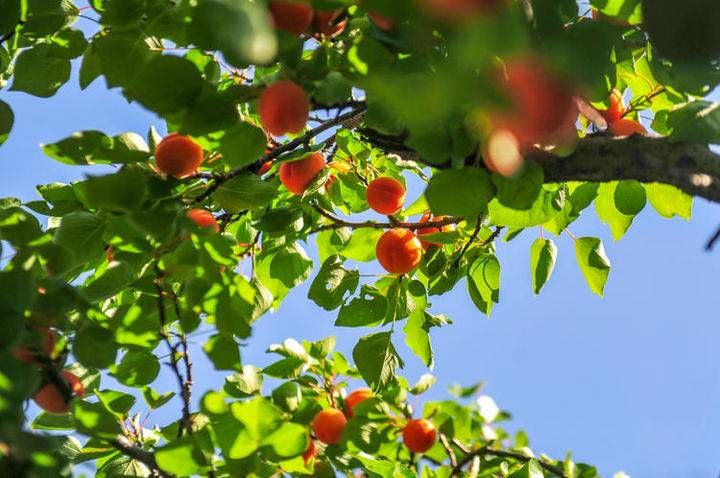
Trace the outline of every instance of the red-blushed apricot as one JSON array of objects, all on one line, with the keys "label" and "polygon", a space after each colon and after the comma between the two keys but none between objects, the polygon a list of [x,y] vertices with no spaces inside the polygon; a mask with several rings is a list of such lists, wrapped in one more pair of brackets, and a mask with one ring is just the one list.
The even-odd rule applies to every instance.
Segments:
[{"label": "red-blushed apricot", "polygon": [[511,176],[520,170],[524,163],[521,146],[515,134],[508,130],[504,129],[499,129],[494,131],[489,135],[483,156],[483,160],[490,171],[495,172],[503,176]]},{"label": "red-blushed apricot", "polygon": [[344,12],[341,10],[328,10],[324,11],[319,11],[315,12],[314,23],[314,28],[316,32],[322,35],[330,37],[334,37],[341,34],[344,30],[348,23],[347,19],[338,19]]},{"label": "red-blushed apricot", "polygon": [[621,92],[617,89],[613,89],[610,96],[609,101],[609,105],[608,109],[599,111],[606,121],[610,124],[617,120],[622,118],[625,111],[625,108],[623,102],[623,96]]},{"label": "red-blushed apricot", "polygon": [[[449,224],[441,227],[433,226],[417,229],[416,234],[421,243],[424,250],[426,250],[432,246],[441,246],[442,244],[427,240],[423,240],[422,236],[441,232],[445,232],[453,230],[453,224]],[[430,211],[426,211],[421,218],[419,222],[422,223],[428,223],[432,218],[432,214]],[[434,220],[442,220],[447,218],[447,216],[437,216]]]},{"label": "red-blushed apricot", "polygon": [[348,418],[351,418],[354,414],[353,410],[355,406],[364,401],[374,396],[371,390],[367,388],[361,388],[352,392],[346,397],[344,401],[345,407],[345,413]]},{"label": "red-blushed apricot", "polygon": [[212,228],[215,232],[219,232],[220,229],[217,221],[213,214],[209,211],[205,209],[199,208],[195,208],[197,209],[192,209],[187,212],[186,216],[195,223],[198,227],[205,228]]},{"label": "red-blushed apricot", "polygon": [[394,178],[382,176],[377,178],[370,182],[366,191],[366,199],[370,207],[375,211],[381,214],[388,215],[392,215],[400,211],[403,206],[406,192],[405,187],[401,182]]},{"label": "red-blushed apricot", "polygon": [[[34,394],[33,399],[40,408],[49,413],[58,414],[64,414],[69,412],[69,408],[70,402],[66,400],[62,393],[54,383],[46,383]],[[84,388],[80,380],[77,376],[66,370],[62,370],[60,374],[67,383],[74,396],[81,397],[84,395]]]},{"label": "red-blushed apricot", "polygon": [[313,433],[318,440],[326,444],[338,444],[341,440],[343,431],[347,421],[345,415],[338,409],[333,408],[323,410],[317,413],[312,422]]},{"label": "red-blushed apricot", "polygon": [[189,137],[174,133],[167,136],[156,146],[154,155],[155,159],[155,163],[159,171],[169,176],[180,179],[191,175],[195,173],[203,161],[203,149]]},{"label": "red-blushed apricot", "polygon": [[377,242],[376,249],[376,255],[378,260],[384,269],[391,273],[400,274],[404,274],[410,272],[421,262],[423,250],[422,245],[416,235],[412,232],[403,228],[393,228],[384,233]]},{"label": "red-blushed apricot", "polygon": [[275,136],[281,136],[289,133],[294,134],[302,131],[308,120],[310,108],[309,97],[302,87],[290,80],[281,80],[267,87],[262,93],[259,100],[259,112],[262,125],[265,130]]},{"label": "red-blushed apricot", "polygon": [[308,446],[306,450],[302,456],[306,467],[317,455],[317,450],[313,440],[310,437],[308,441]]},{"label": "red-blushed apricot", "polygon": [[49,328],[43,327],[37,327],[34,334],[28,339],[27,343],[13,348],[12,353],[18,360],[32,364],[36,364],[40,362],[39,357],[50,358],[54,350],[56,341],[55,334]]},{"label": "red-blushed apricot", "polygon": [[259,176],[262,176],[266,174],[271,168],[273,164],[272,160],[263,163],[258,170],[256,174]]},{"label": "red-blushed apricot", "polygon": [[647,131],[645,127],[637,121],[627,118],[621,118],[610,124],[609,131],[615,136],[629,136],[635,134],[646,135]]},{"label": "red-blushed apricot", "polygon": [[380,29],[385,31],[389,31],[393,29],[396,23],[391,19],[376,12],[369,12],[368,16],[371,22],[376,25]]},{"label": "red-blushed apricot", "polygon": [[501,86],[511,103],[509,109],[491,115],[495,129],[504,129],[512,132],[522,145],[531,145],[544,142],[547,138],[575,123],[578,112],[572,89],[568,84],[549,70],[541,60],[533,57],[524,57],[510,60],[506,62],[503,76],[501,80]]},{"label": "red-blushed apricot", "polygon": [[286,31],[294,35],[300,35],[307,30],[312,22],[313,16],[313,11],[310,5],[302,1],[292,1],[272,0],[269,5],[272,18],[275,28]]},{"label": "red-blushed apricot", "polygon": [[279,176],[282,183],[289,191],[296,195],[302,195],[315,178],[326,166],[325,160],[321,153],[315,152],[297,161],[287,162],[280,165],[279,172]]},{"label": "red-blushed apricot", "polygon": [[436,428],[433,423],[426,419],[416,419],[408,422],[404,429],[402,434],[404,443],[409,450],[415,453],[424,453],[430,449],[435,443],[437,432]]},{"label": "red-blushed apricot", "polygon": [[504,0],[419,0],[421,6],[425,11],[431,15],[446,21],[465,21],[482,14],[493,12],[507,2]]}]

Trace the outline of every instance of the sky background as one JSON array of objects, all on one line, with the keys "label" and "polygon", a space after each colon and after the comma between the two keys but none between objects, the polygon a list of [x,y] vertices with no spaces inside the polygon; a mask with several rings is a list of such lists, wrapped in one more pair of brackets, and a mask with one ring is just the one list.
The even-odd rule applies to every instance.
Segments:
[{"label": "sky background", "polygon": [[[706,253],[702,246],[720,222],[720,207],[697,199],[691,221],[661,219],[648,205],[622,241],[615,243],[591,210],[569,228],[577,236],[600,236],[613,266],[603,300],[590,292],[576,264],[572,240],[565,236],[557,239],[559,258],[553,277],[539,297],[533,296],[530,284],[529,247],[539,231],[527,231],[510,243],[497,243],[502,269],[501,301],[488,320],[470,302],[463,283],[446,296],[432,298],[434,312],[448,314],[456,323],[431,332],[436,358],[434,373],[439,382],[419,401],[448,398],[447,386],[486,381],[485,391],[514,416],[510,430],[523,429],[529,433],[533,449],[560,458],[571,449],[576,460],[597,465],[606,477],[622,469],[634,478],[717,478],[720,473],[720,363],[718,359],[720,251]],[[144,136],[150,126],[164,127],[159,120],[136,105],[130,105],[115,91],[108,91],[101,79],[81,93],[75,78],[50,100],[0,90],[0,97],[14,109],[17,119],[10,140],[0,148],[0,195],[30,200],[36,198],[35,185],[79,179],[91,169],[62,165],[44,156],[37,145],[58,140],[82,129],[97,129],[111,135],[132,130]],[[327,313],[306,298],[308,283],[292,291],[278,311],[260,319],[248,346],[242,349],[244,363],[263,366],[275,359],[265,354],[267,346],[289,337],[312,340],[336,334],[339,350],[349,356],[358,337],[368,333],[368,329],[334,329],[335,313]],[[205,389],[221,387],[223,374],[214,373],[199,349],[204,335],[193,339],[197,399]],[[428,371],[404,345],[401,333],[394,338],[407,365],[403,373],[412,382]],[[160,391],[175,390],[171,377],[153,384]],[[172,417],[156,412],[151,419],[165,425]],[[312,242],[305,248],[316,258],[316,248]],[[410,190],[411,201],[420,190]]]}]

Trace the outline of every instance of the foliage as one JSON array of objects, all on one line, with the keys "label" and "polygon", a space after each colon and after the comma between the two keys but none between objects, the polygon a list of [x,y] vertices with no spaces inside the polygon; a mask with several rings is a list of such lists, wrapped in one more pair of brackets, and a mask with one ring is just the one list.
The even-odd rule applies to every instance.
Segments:
[{"label": "foliage", "polygon": [[[145,134],[84,131],[42,145],[45,155],[68,166],[116,164],[117,172],[70,183],[41,185],[37,201],[0,200],[0,247],[13,253],[0,272],[0,312],[4,325],[0,355],[0,468],[3,476],[70,476],[73,465],[93,460],[99,476],[330,476],[362,470],[365,476],[595,477],[593,467],[533,454],[523,433],[512,436],[500,426],[510,417],[474,387],[455,390],[453,398],[415,409],[409,404],[435,382],[431,374],[412,385],[397,372],[405,365],[394,344],[402,339],[428,368],[433,364],[431,329],[450,325],[451,319],[431,310],[431,298],[463,285],[480,312],[489,316],[500,297],[501,263],[495,253],[496,240],[510,241],[525,230],[541,231],[529,252],[533,291],[538,294],[550,278],[559,250],[546,234],[561,235],[591,205],[618,241],[649,202],[664,217],[689,218],[696,185],[672,182],[648,160],[646,175],[598,183],[592,171],[577,170],[572,181],[548,182],[544,165],[532,159],[543,150],[575,160],[572,149],[605,137],[635,159],[638,138],[609,139],[599,110],[607,108],[613,87],[632,99],[622,116],[637,119],[640,111],[653,116],[652,128],[659,134],[700,148],[720,138],[719,107],[701,98],[720,83],[717,61],[675,49],[666,53],[655,48],[641,26],[643,9],[640,0],[591,0],[594,15],[571,0],[455,2],[496,6],[456,18],[433,9],[434,0],[311,0],[316,16],[312,32],[299,35],[273,28],[267,2],[244,0],[93,0],[82,10],[70,0],[0,0],[0,86],[39,97],[52,97],[78,67],[81,88],[98,81],[161,117],[168,131],[187,135],[204,149],[204,162],[196,173],[176,180],[159,172],[152,155],[162,138],[152,125]],[[512,92],[503,91],[503,61],[532,57],[568,85],[581,112],[569,142],[549,137],[519,145],[520,170],[503,174],[494,157],[497,120],[513,108]],[[267,350],[278,359],[263,370],[242,362],[240,340],[252,336],[253,324],[305,281],[311,281],[308,299],[327,311],[337,310],[336,326],[367,329],[350,356],[334,350],[334,339],[300,343],[292,338]],[[279,80],[292,80],[308,94],[312,112],[301,131],[274,139],[263,131],[258,101],[264,89]],[[305,460],[313,417],[321,408],[342,407],[349,380],[363,379],[375,394],[354,408],[338,444],[317,444],[317,458]],[[421,263],[411,273],[374,276],[375,245],[386,228],[413,230],[424,240]],[[380,218],[370,211],[364,191],[379,175],[423,185],[424,193],[395,215]],[[27,429],[23,403],[43,384],[54,384],[68,401],[73,394],[59,372],[65,368],[81,378],[86,394],[74,398],[68,415],[38,414]],[[199,331],[210,331],[203,350],[214,368],[230,372],[224,384],[192,401],[192,368],[186,337]],[[578,265],[592,292],[602,296],[612,265],[599,238],[573,236]],[[421,457],[409,452],[398,439],[406,420],[421,415],[431,420],[440,434],[437,443]],[[291,194],[286,185],[291,165],[319,150],[328,164]],[[167,427],[149,427],[141,417],[151,410],[180,405],[179,418]],[[0,145],[11,133],[14,116],[11,106],[0,100]],[[159,392],[149,386],[161,372],[177,377],[178,391]],[[214,215],[202,228],[185,215],[189,208],[204,208]],[[55,341],[48,351],[38,346],[38,331],[50,329]],[[315,265],[306,249],[314,241],[321,262]],[[30,360],[17,360],[18,347],[31,351]],[[663,36],[662,22],[653,25],[652,37]]]}]

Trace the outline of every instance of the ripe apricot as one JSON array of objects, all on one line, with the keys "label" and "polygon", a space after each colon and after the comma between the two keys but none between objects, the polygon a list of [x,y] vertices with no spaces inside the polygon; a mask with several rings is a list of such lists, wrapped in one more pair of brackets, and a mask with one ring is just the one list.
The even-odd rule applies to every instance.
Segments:
[{"label": "ripe apricot", "polygon": [[196,208],[197,209],[192,209],[187,212],[186,216],[191,220],[198,226],[202,228],[212,228],[215,232],[219,232],[220,228],[218,223],[216,219],[212,213],[206,209]]},{"label": "ripe apricot", "polygon": [[49,328],[43,327],[39,327],[35,329],[36,333],[30,337],[26,344],[15,347],[11,352],[17,359],[26,363],[35,364],[39,363],[39,357],[47,358],[51,357],[55,347],[56,340],[55,335]]},{"label": "ripe apricot", "polygon": [[640,123],[634,120],[627,118],[621,118],[610,124],[609,131],[615,136],[629,136],[634,134],[647,135],[647,130]]},{"label": "ripe apricot", "polygon": [[281,136],[290,133],[294,134],[302,131],[306,124],[309,116],[310,106],[308,95],[302,87],[290,80],[281,80],[267,87],[262,93],[259,100],[259,110],[260,118],[263,128],[272,135]]},{"label": "ripe apricot", "polygon": [[346,397],[344,401],[345,407],[345,413],[348,418],[352,417],[354,414],[353,410],[355,406],[364,401],[372,397],[373,395],[372,391],[367,388],[361,388],[352,392]]},{"label": "ripe apricot", "polygon": [[310,5],[301,1],[292,1],[272,0],[269,5],[272,18],[275,28],[283,30],[295,35],[300,35],[307,30],[312,22],[313,16],[313,11]]},{"label": "ripe apricot", "polygon": [[[37,405],[48,413],[59,414],[64,414],[69,412],[69,408],[70,402],[66,400],[62,393],[55,384],[49,382],[43,385],[35,394],[33,398]],[[77,376],[66,370],[62,370],[60,374],[67,383],[74,397],[75,396],[82,397],[84,394],[84,388],[80,380]]]},{"label": "ripe apricot", "polygon": [[319,11],[315,12],[314,23],[314,27],[316,32],[324,36],[333,37],[342,33],[347,25],[347,19],[338,19],[344,12],[341,10],[328,10],[324,11]]},{"label": "ripe apricot", "polygon": [[389,177],[379,177],[370,182],[366,191],[366,199],[370,207],[375,211],[381,214],[388,215],[392,215],[401,210],[404,203],[406,190],[403,184],[396,179]]},{"label": "ripe apricot", "polygon": [[[432,246],[441,246],[442,244],[434,242],[427,240],[423,240],[422,236],[425,235],[441,232],[451,231],[454,227],[450,224],[440,227],[432,226],[423,228],[416,230],[416,234],[420,241],[424,250],[426,250]],[[432,219],[432,215],[430,211],[424,213],[419,222],[422,223],[426,223]],[[438,216],[435,220],[441,220],[446,218],[446,216]]]},{"label": "ripe apricot", "polygon": [[530,145],[543,142],[549,137],[575,123],[578,113],[572,90],[565,82],[554,74],[538,58],[527,57],[510,60],[506,62],[504,75],[501,82],[501,86],[511,103],[510,109],[495,114],[493,120],[496,129],[505,129],[513,133],[522,145]]},{"label": "ripe apricot", "polygon": [[203,149],[189,137],[174,133],[167,136],[156,146],[154,156],[156,165],[158,170],[167,175],[180,179],[191,175],[196,172],[203,160]]},{"label": "ripe apricot", "polygon": [[404,274],[409,272],[415,268],[420,262],[422,258],[422,245],[416,235],[412,232],[403,228],[393,228],[383,234],[378,241],[376,247],[376,255],[380,263],[388,272],[398,274]]},{"label": "ripe apricot", "polygon": [[408,422],[403,431],[403,440],[407,448],[414,453],[424,453],[430,449],[435,443],[437,432],[436,428],[433,423],[426,419],[416,419]]},{"label": "ripe apricot", "polygon": [[622,118],[625,111],[625,108],[623,102],[623,96],[621,92],[617,89],[613,89],[610,96],[609,101],[609,109],[599,111],[606,121],[610,124]]},{"label": "ripe apricot", "polygon": [[317,450],[313,440],[310,437],[306,451],[302,455],[304,462],[305,466],[309,466],[308,465],[312,459],[313,460],[317,455]]},{"label": "ripe apricot", "polygon": [[385,31],[389,31],[394,28],[395,22],[391,19],[376,12],[369,12],[368,16],[371,22],[375,24],[378,28]]},{"label": "ripe apricot", "polygon": [[461,21],[471,19],[479,14],[490,13],[504,4],[506,0],[420,0],[421,5],[425,11],[434,16],[447,21]]},{"label": "ripe apricot", "polygon": [[297,161],[282,163],[279,169],[279,176],[282,183],[291,193],[301,196],[315,178],[325,167],[325,160],[321,153],[315,152]]},{"label": "ripe apricot", "polygon": [[312,422],[312,428],[316,438],[320,441],[326,444],[336,444],[340,442],[342,437],[342,433],[347,421],[345,415],[338,409],[333,408],[323,410],[317,413]]}]

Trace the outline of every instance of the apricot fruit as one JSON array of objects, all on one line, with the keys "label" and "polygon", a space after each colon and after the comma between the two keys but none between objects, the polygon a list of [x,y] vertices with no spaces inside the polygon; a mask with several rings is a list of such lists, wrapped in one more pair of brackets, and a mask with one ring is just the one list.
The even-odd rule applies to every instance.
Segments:
[{"label": "apricot fruit", "polygon": [[404,228],[393,228],[384,233],[377,242],[376,249],[376,256],[382,267],[390,273],[403,274],[410,272],[421,262],[423,249],[420,241],[414,233]]},{"label": "apricot fruit", "polygon": [[315,437],[320,441],[326,444],[338,444],[341,440],[343,431],[347,421],[345,415],[338,409],[332,408],[323,410],[317,413],[312,422],[312,427]]},{"label": "apricot fruit", "polygon": [[610,124],[609,131],[615,136],[629,136],[635,134],[646,135],[647,131],[645,127],[637,121],[627,118],[621,118]]},{"label": "apricot fruit", "polygon": [[303,130],[309,117],[310,105],[308,95],[302,87],[290,80],[281,80],[267,87],[262,93],[259,100],[259,108],[260,120],[264,129],[274,136],[282,136],[289,133],[296,134]]},{"label": "apricot fruit", "polygon": [[290,192],[296,195],[302,195],[315,178],[326,166],[324,158],[320,152],[315,152],[297,161],[287,162],[280,165],[279,172],[279,176],[282,183]]},{"label": "apricot fruit", "polygon": [[343,10],[328,10],[324,11],[319,11],[315,12],[314,23],[314,28],[316,32],[322,35],[330,37],[334,37],[341,34],[347,26],[348,21],[345,19],[338,20],[343,13]]},{"label": "apricot fruit", "polygon": [[301,1],[292,1],[272,0],[269,5],[270,10],[274,27],[292,34],[298,36],[307,30],[311,24],[313,19],[313,11],[310,5]]},{"label": "apricot fruit", "polygon": [[425,11],[431,15],[446,21],[464,21],[484,13],[488,13],[492,12],[504,4],[506,0],[420,0],[421,6]]},{"label": "apricot fruit", "polygon": [[610,96],[609,101],[609,105],[608,109],[599,111],[608,124],[612,124],[613,122],[622,118],[625,111],[625,108],[623,102],[623,96],[621,92],[617,89],[613,89]]},{"label": "apricot fruit", "polygon": [[424,453],[433,447],[437,436],[437,431],[433,423],[426,419],[416,419],[408,422],[402,433],[404,443],[409,450],[415,453]]},{"label": "apricot fruit", "polygon": [[[70,403],[54,383],[46,383],[34,394],[33,399],[40,408],[49,413],[56,414],[64,414],[69,412]],[[66,370],[63,370],[59,373],[69,386],[73,396],[82,397],[84,394],[84,388],[80,380],[77,376]]]},{"label": "apricot fruit", "polygon": [[391,19],[376,12],[369,12],[368,17],[372,23],[376,25],[380,29],[386,31],[390,31],[395,27],[395,22]]},{"label": "apricot fruit", "polygon": [[[426,250],[432,246],[441,246],[442,244],[427,240],[423,240],[422,236],[442,232],[451,231],[454,227],[450,224],[441,227],[431,226],[416,230],[416,234],[420,241],[424,250]],[[419,222],[422,223],[426,223],[432,219],[432,215],[430,211],[424,213]],[[440,220],[445,219],[447,216],[439,216],[433,219]]]},{"label": "apricot fruit", "polygon": [[360,403],[372,397],[373,395],[372,391],[367,388],[361,388],[352,392],[346,397],[344,401],[345,407],[345,413],[348,418],[351,418],[354,414],[354,407]]},{"label": "apricot fruit", "polygon": [[55,334],[49,328],[43,327],[36,327],[34,333],[25,344],[16,347],[12,350],[12,354],[19,360],[31,364],[38,364],[40,357],[50,358],[54,350],[56,341]]},{"label": "apricot fruit", "polygon": [[400,211],[403,206],[406,192],[405,187],[401,182],[394,178],[384,176],[374,179],[368,186],[366,192],[366,199],[370,207],[375,211],[384,215],[392,215]]},{"label": "apricot fruit", "polygon": [[203,151],[201,147],[190,138],[176,133],[167,136],[156,146],[154,156],[157,169],[161,172],[169,176],[179,179],[187,177],[195,173],[203,161]]},{"label": "apricot fruit", "polygon": [[496,129],[506,129],[513,133],[522,145],[530,145],[541,143],[558,132],[575,123],[578,113],[572,90],[565,82],[553,73],[538,58],[527,57],[510,60],[506,64],[501,86],[511,103],[510,109],[495,114],[493,120]]},{"label": "apricot fruit", "polygon": [[215,232],[219,232],[220,228],[218,223],[216,219],[213,214],[209,211],[205,209],[199,208],[195,208],[197,209],[192,209],[187,212],[186,216],[192,221],[199,227],[204,228],[212,228]]}]

